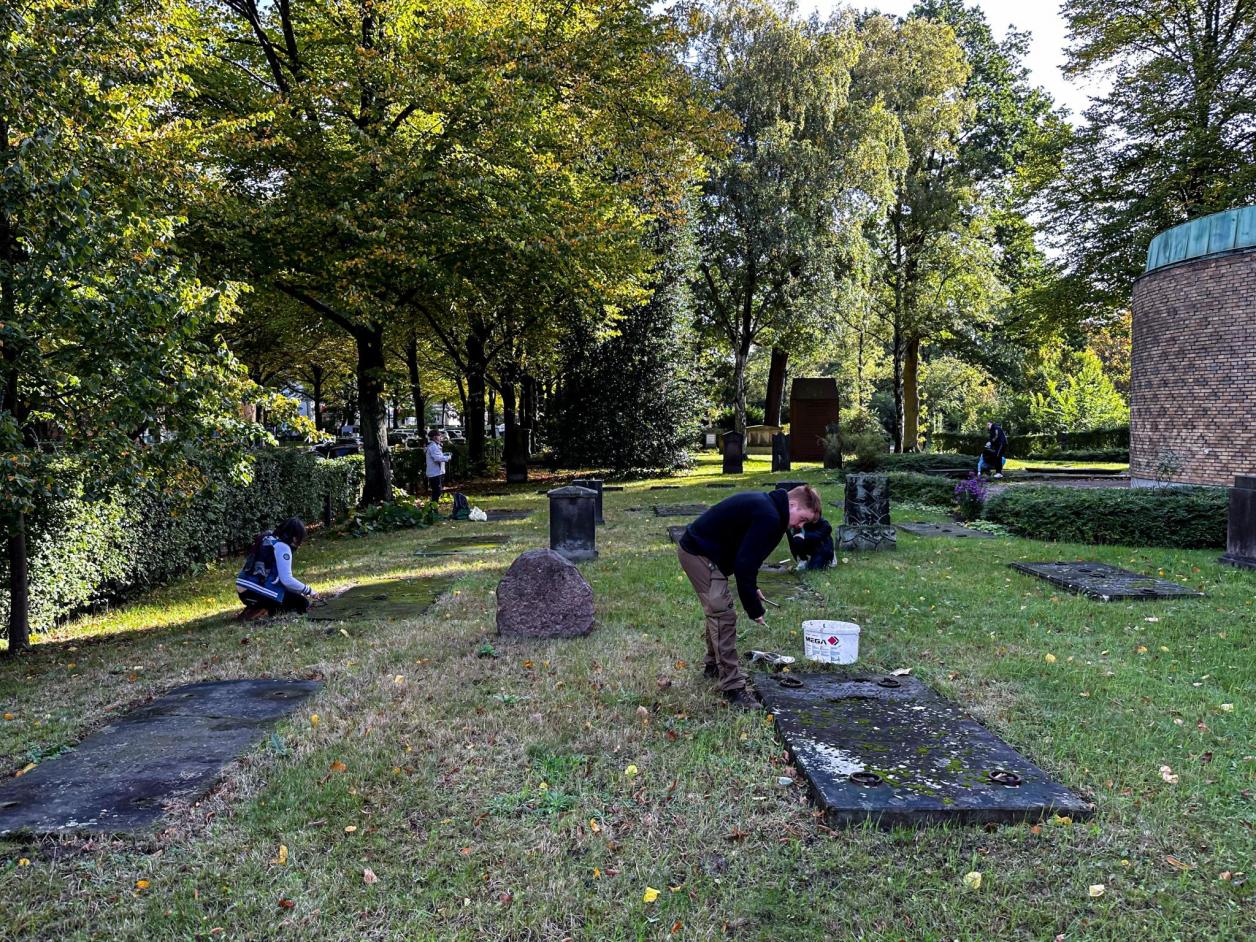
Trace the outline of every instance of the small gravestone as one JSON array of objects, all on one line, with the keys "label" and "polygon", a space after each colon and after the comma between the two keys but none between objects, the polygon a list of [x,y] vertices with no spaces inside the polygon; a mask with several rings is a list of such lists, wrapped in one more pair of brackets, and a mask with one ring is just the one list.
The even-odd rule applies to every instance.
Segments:
[{"label": "small gravestone", "polygon": [[797,672],[765,676],[755,685],[795,764],[807,779],[812,796],[832,825],[918,826],[932,824],[976,824],[1036,821],[1057,814],[1080,820],[1090,817],[1094,806],[1049,777],[1042,769],[914,677],[828,673]]},{"label": "small gravestone", "polygon": [[896,548],[895,528],[891,525],[889,484],[886,475],[866,474],[850,474],[845,480],[844,523],[838,529],[837,539],[838,551],[869,551],[892,550]]},{"label": "small gravestone", "polygon": [[468,535],[464,536],[446,536],[422,547],[415,553],[419,556],[440,556],[492,552],[508,542],[509,537],[502,535]]},{"label": "small gravestone", "polygon": [[734,431],[730,431],[723,434],[723,451],[722,474],[743,474],[744,456],[744,434]]},{"label": "small gravestone", "polygon": [[1190,597],[1202,597],[1202,593],[1169,581],[1146,576],[1117,567],[1095,562],[1080,561],[1064,563],[1010,563],[1012,569],[1037,577],[1075,593],[1102,601],[1142,599],[1160,599]]},{"label": "small gravestone", "polygon": [[334,621],[347,619],[366,618],[394,621],[416,617],[426,612],[454,581],[450,575],[436,578],[404,579],[355,586],[335,596],[312,603],[307,618],[318,621]]},{"label": "small gravestone", "polygon": [[897,524],[896,530],[903,530],[918,536],[930,537],[937,536],[953,538],[966,538],[991,539],[995,535],[983,531],[972,529],[955,524],[942,524],[922,522]]},{"label": "small gravestone", "polygon": [[1223,563],[1256,570],[1256,476],[1236,476],[1234,485],[1229,491],[1227,542],[1227,553],[1220,558]]},{"label": "small gravestone", "polygon": [[789,435],[782,433],[777,433],[772,436],[772,473],[791,470],[790,443]]},{"label": "small gravestone", "polygon": [[594,602],[592,590],[575,565],[553,550],[538,549],[525,552],[514,561],[497,587],[497,610],[496,621],[498,632],[502,637],[543,638],[568,638],[586,635],[592,630],[594,621]]},{"label": "small gravestone", "polygon": [[692,504],[666,505],[655,505],[653,509],[655,516],[660,517],[682,516],[687,517],[697,517],[710,508],[705,504]]},{"label": "small gravestone", "polygon": [[523,520],[528,518],[531,514],[531,510],[521,509],[499,508],[484,511],[488,522],[502,521]]},{"label": "small gravestone", "polygon": [[596,559],[598,555],[596,544],[595,493],[587,488],[569,486],[549,491],[550,549],[572,562]]},{"label": "small gravestone", "polygon": [[600,479],[585,478],[573,481],[573,486],[582,487],[594,491],[596,495],[595,508],[595,521],[599,526],[605,523],[603,512],[603,496],[604,482]]},{"label": "small gravestone", "polygon": [[25,775],[0,783],[0,835],[19,833],[47,834],[83,832],[114,833],[142,830],[158,823],[170,802],[189,803],[204,794],[221,773],[224,766],[266,736],[273,723],[296,709],[323,685],[315,681],[235,680],[191,684],[177,689],[117,719],[65,753],[44,761]]},{"label": "small gravestone", "polygon": [[670,541],[678,544],[683,537],[687,529],[687,525],[672,525],[667,527],[667,531]]}]

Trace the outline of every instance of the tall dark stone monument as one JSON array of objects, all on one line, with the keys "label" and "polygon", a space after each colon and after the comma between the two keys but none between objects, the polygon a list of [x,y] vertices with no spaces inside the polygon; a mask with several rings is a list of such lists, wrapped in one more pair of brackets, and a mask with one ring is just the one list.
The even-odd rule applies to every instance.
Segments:
[{"label": "tall dark stone monument", "polygon": [[825,455],[824,438],[828,426],[839,419],[838,389],[834,378],[796,378],[792,383],[790,412],[791,438],[791,456],[802,461],[822,461]]},{"label": "tall dark stone monument", "polygon": [[582,487],[569,486],[548,491],[550,523],[550,548],[568,560],[574,562],[596,559],[598,555],[596,547],[596,492]]},{"label": "tall dark stone monument", "polygon": [[505,451],[506,478],[508,483],[526,483],[528,479],[528,465],[530,438],[529,430],[520,426],[512,426],[506,430],[507,437]]},{"label": "tall dark stone monument", "polygon": [[845,551],[874,550],[891,550],[896,548],[896,532],[891,523],[889,482],[885,475],[869,474],[852,474],[845,477],[844,524],[838,528],[838,548]]},{"label": "tall dark stone monument", "polygon": [[791,470],[790,436],[783,433],[776,433],[772,439],[772,473]]},{"label": "tall dark stone monument", "polygon": [[1233,487],[1229,491],[1227,553],[1220,558],[1222,562],[1246,568],[1256,569],[1256,476],[1236,476]]},{"label": "tall dark stone monument", "polygon": [[603,512],[603,498],[604,482],[600,479],[577,479],[572,482],[572,486],[585,488],[594,491],[596,495],[595,512],[595,521],[599,526],[605,523]]},{"label": "tall dark stone monument", "polygon": [[744,450],[744,434],[734,431],[730,431],[723,434],[723,461],[722,474],[743,474]]}]

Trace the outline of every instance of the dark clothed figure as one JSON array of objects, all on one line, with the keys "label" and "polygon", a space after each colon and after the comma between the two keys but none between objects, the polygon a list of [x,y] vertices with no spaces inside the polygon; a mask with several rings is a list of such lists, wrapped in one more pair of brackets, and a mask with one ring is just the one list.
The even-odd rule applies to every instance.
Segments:
[{"label": "dark clothed figure", "polygon": [[825,568],[832,565],[835,555],[832,533],[832,527],[826,519],[820,518],[817,522],[810,523],[799,529],[791,532],[789,542],[792,555],[803,564],[800,568],[809,570]]}]

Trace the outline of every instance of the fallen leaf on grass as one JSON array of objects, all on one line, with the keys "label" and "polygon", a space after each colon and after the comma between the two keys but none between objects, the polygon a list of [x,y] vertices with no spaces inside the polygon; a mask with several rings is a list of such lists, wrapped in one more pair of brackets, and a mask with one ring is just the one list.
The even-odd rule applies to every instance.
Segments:
[{"label": "fallen leaf on grass", "polygon": [[906,676],[911,674],[913,668],[900,668],[891,672],[891,676]]},{"label": "fallen leaf on grass", "polygon": [[964,875],[962,882],[965,888],[971,891],[975,891],[980,889],[982,885],[983,877],[982,873],[977,871],[973,871]]},{"label": "fallen leaf on grass", "polygon": [[1172,855],[1166,855],[1165,862],[1177,870],[1185,872],[1193,869],[1193,866]]},{"label": "fallen leaf on grass", "polygon": [[1071,816],[1062,816],[1057,814],[1051,819],[1051,823],[1060,826],[1071,826],[1073,822]]},{"label": "fallen leaf on grass", "polygon": [[1166,765],[1162,765],[1159,770],[1162,779],[1169,784],[1178,784],[1179,780],[1179,776],[1173,772],[1170,766]]},{"label": "fallen leaf on grass", "polygon": [[658,899],[660,891],[654,888],[647,886],[642,897],[644,903],[651,903]]},{"label": "fallen leaf on grass", "polygon": [[1136,650],[1138,654],[1145,654],[1148,652],[1148,648],[1143,645],[1139,645]]},{"label": "fallen leaf on grass", "polygon": [[678,933],[683,927],[682,921],[678,920],[670,927],[670,933],[674,935]]},{"label": "fallen leaf on grass", "polygon": [[7,712],[3,714],[3,719],[6,721],[11,721],[15,719],[15,713]]},{"label": "fallen leaf on grass", "polygon": [[319,724],[320,719],[318,714],[311,714],[310,719],[310,723],[312,727],[317,728]]},{"label": "fallen leaf on grass", "polygon": [[20,777],[31,771],[37,767],[36,763],[31,762],[15,772],[13,777]]},{"label": "fallen leaf on grass", "polygon": [[353,825],[349,825],[344,828],[344,832],[347,834],[351,834],[357,831],[357,826]]},{"label": "fallen leaf on grass", "polygon": [[1234,709],[1234,703],[1223,703],[1219,705],[1219,710],[1223,712],[1232,712]]},{"label": "fallen leaf on grass", "polygon": [[1222,881],[1230,881],[1232,877],[1232,872],[1227,870],[1220,873],[1218,879]]},{"label": "fallen leaf on grass", "polygon": [[396,674],[393,679],[394,684],[404,684],[404,676],[400,674]]},{"label": "fallen leaf on grass", "polygon": [[683,660],[675,660],[674,665],[675,669],[679,670],[683,670],[688,667],[687,662]]},{"label": "fallen leaf on grass", "polygon": [[1051,653],[1044,654],[1044,661],[1048,664],[1054,664],[1058,661],[1055,655]]},{"label": "fallen leaf on grass", "polygon": [[290,910],[294,909],[296,903],[292,900],[287,898],[282,898],[276,903],[281,909]]},{"label": "fallen leaf on grass", "polygon": [[151,884],[148,880],[144,879],[140,879],[136,881],[135,886],[138,890],[145,890],[149,888]]},{"label": "fallen leaf on grass", "polygon": [[1088,892],[1089,898],[1097,898],[1103,896],[1106,890],[1105,884],[1094,884],[1089,886]]},{"label": "fallen leaf on grass", "polygon": [[288,863],[289,851],[286,845],[280,843],[278,850],[277,856],[273,862],[274,864],[282,866],[286,865]]},{"label": "fallen leaf on grass", "polygon": [[590,819],[589,823],[590,829],[593,833],[598,833],[602,830],[596,819]]},{"label": "fallen leaf on grass", "polygon": [[636,776],[639,772],[638,767],[634,764],[629,764],[624,770],[624,775],[631,778]]},{"label": "fallen leaf on grass", "polygon": [[332,772],[342,773],[347,771],[347,765],[343,762],[339,760],[334,760],[329,767]]},{"label": "fallen leaf on grass", "polygon": [[372,869],[368,868],[364,868],[362,872],[364,885],[372,885],[380,881],[379,879]]}]

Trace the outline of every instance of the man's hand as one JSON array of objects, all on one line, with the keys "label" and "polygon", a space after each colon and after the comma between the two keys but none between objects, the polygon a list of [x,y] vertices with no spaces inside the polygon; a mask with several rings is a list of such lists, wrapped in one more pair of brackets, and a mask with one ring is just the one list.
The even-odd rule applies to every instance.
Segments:
[{"label": "man's hand", "polygon": [[760,626],[766,627],[767,625],[765,618],[765,616],[760,616],[752,620]]}]

